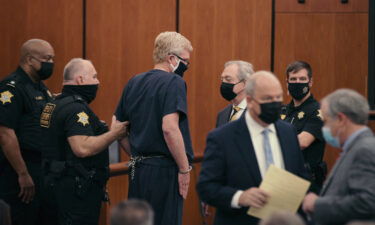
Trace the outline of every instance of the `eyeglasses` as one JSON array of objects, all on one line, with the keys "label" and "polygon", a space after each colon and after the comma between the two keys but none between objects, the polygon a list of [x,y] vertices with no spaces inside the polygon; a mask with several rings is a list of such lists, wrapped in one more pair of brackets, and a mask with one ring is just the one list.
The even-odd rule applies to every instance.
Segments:
[{"label": "eyeglasses", "polygon": [[189,60],[183,58],[174,53],[171,53],[169,54],[175,56],[182,61],[183,61],[188,67],[190,63]]},{"label": "eyeglasses", "polygon": [[52,61],[53,63],[53,56],[49,55],[46,56],[42,58],[38,57],[35,56],[30,54],[31,57],[40,62],[50,62]]}]

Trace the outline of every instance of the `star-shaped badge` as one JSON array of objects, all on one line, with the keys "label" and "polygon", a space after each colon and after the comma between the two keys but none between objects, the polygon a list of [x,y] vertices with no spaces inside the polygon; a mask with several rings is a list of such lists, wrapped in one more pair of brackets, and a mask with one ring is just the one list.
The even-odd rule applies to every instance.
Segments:
[{"label": "star-shaped badge", "polygon": [[5,91],[1,93],[0,94],[0,101],[1,101],[3,105],[7,103],[11,103],[12,102],[11,100],[14,95],[9,91]]},{"label": "star-shaped badge", "polygon": [[298,113],[298,119],[302,119],[304,116],[306,114],[302,111]]},{"label": "star-shaped badge", "polygon": [[89,122],[89,117],[85,112],[81,112],[77,114],[78,118],[79,118],[77,122],[81,123],[84,127],[87,123],[88,126]]}]

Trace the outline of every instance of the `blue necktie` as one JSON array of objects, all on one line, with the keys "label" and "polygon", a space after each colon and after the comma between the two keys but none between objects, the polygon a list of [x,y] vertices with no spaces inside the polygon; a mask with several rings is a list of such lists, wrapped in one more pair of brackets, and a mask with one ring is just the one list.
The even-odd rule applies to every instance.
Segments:
[{"label": "blue necktie", "polygon": [[274,164],[272,153],[272,152],[268,135],[268,133],[271,131],[267,128],[262,131],[263,139],[263,144],[265,156],[266,167],[266,171],[271,164]]}]

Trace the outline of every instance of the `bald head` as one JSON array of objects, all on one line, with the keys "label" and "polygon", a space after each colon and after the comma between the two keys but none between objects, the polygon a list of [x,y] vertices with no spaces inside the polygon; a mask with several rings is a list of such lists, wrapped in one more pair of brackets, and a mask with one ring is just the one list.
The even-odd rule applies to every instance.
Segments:
[{"label": "bald head", "polygon": [[52,47],[47,41],[39,39],[30,39],[23,44],[21,48],[21,52],[20,63],[24,65],[27,61],[27,57],[32,56],[36,57],[39,59],[48,61],[54,57],[54,51]]},{"label": "bald head", "polygon": [[279,80],[270,72],[264,71],[260,71],[253,74],[248,80],[246,85],[247,103],[248,112],[255,121],[262,126],[265,127],[274,122],[279,118],[279,112],[281,107],[281,103],[283,99],[283,92]]},{"label": "bald head", "polygon": [[265,93],[270,92],[268,93],[281,92],[282,95],[282,88],[280,82],[276,76],[270,72],[266,71],[259,71],[255,73],[247,80],[246,89],[246,93],[248,96],[255,97],[258,93],[259,92]]},{"label": "bald head", "polygon": [[79,85],[92,84],[99,84],[99,82],[97,78],[97,73],[91,61],[80,58],[73,58],[73,59],[69,61],[67,65],[65,66],[63,74],[63,80],[64,85],[67,84]]}]

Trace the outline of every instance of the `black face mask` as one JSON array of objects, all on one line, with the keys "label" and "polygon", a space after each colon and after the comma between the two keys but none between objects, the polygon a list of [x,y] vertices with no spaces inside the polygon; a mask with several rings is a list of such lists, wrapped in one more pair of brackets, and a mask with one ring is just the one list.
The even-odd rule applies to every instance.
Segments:
[{"label": "black face mask", "polygon": [[175,68],[173,72],[178,75],[182,77],[183,77],[184,73],[188,68],[188,66],[180,60],[178,65],[177,68]]},{"label": "black face mask", "polygon": [[281,102],[277,101],[273,102],[259,104],[261,108],[261,112],[259,116],[260,119],[264,122],[268,124],[274,123],[275,122],[280,118],[280,114],[282,105]]},{"label": "black face mask", "polygon": [[80,96],[89,104],[95,99],[97,92],[98,88],[98,84],[94,84],[92,85],[64,85],[62,90],[63,94],[76,94]]},{"label": "black face mask", "polygon": [[222,81],[220,88],[220,92],[223,98],[227,100],[228,101],[230,101],[234,99],[237,95],[237,94],[233,92],[233,89],[236,84],[229,83],[223,82]]},{"label": "black face mask", "polygon": [[309,92],[309,82],[305,83],[289,83],[288,81],[288,90],[291,95],[294,98],[292,99],[300,100],[304,98]]},{"label": "black face mask", "polygon": [[48,62],[44,62],[40,61],[41,65],[41,68],[37,71],[36,71],[39,76],[40,80],[45,80],[49,78],[52,74],[53,73],[54,63]]}]

